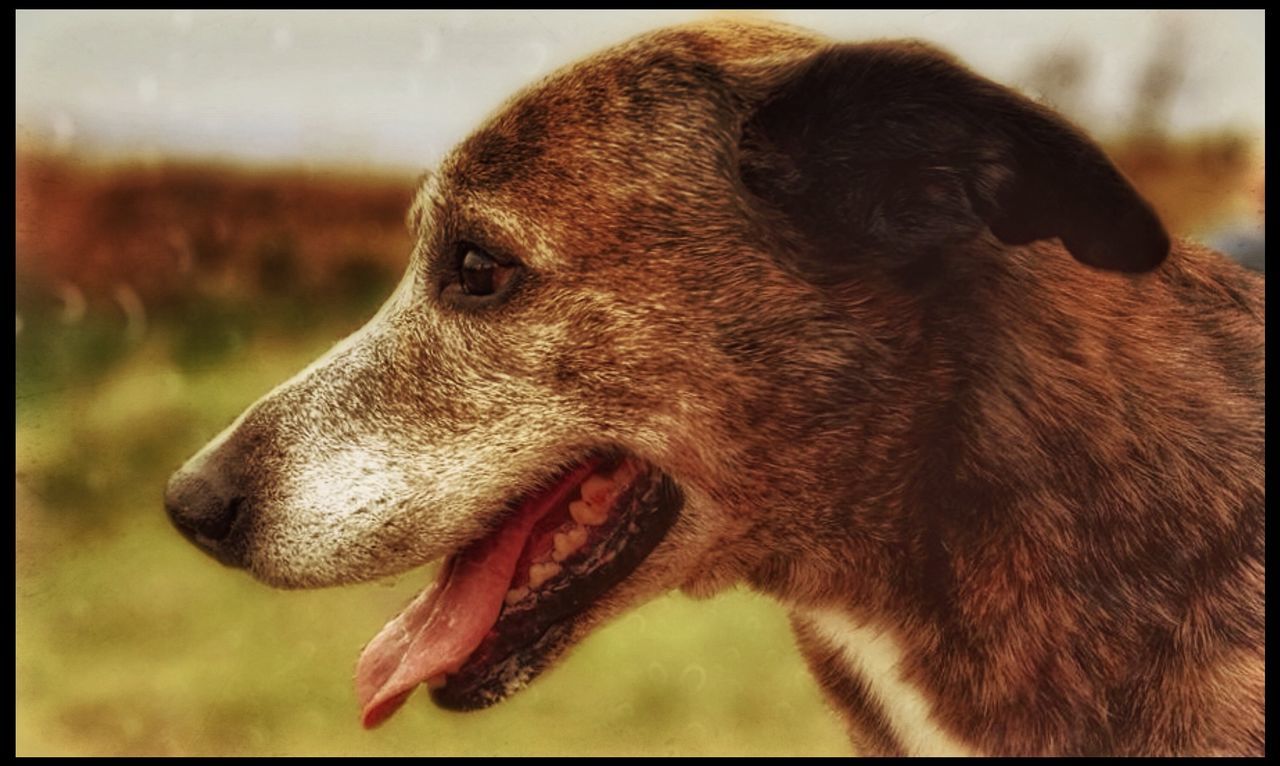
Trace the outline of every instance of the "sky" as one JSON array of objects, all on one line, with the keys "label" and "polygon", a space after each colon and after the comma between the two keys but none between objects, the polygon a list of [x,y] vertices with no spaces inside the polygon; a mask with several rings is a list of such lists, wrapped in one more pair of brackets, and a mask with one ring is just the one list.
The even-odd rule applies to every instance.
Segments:
[{"label": "sky", "polygon": [[[431,165],[517,89],[577,58],[650,29],[704,17],[705,12],[525,12],[198,12],[186,11],[80,12],[18,11],[15,34],[15,108],[19,146],[37,144],[57,151],[157,158],[174,156],[247,162],[342,164],[406,169]],[[1234,127],[1261,136],[1265,123],[1265,21],[1263,12],[849,12],[789,11],[768,14],[770,18],[814,29],[841,41],[915,36],[945,47],[985,75],[1031,92],[1026,79],[1036,59],[1058,49],[1084,53],[1086,86],[1070,116],[1102,135],[1121,130],[1132,111],[1132,91],[1154,51],[1174,45],[1185,76],[1166,118],[1174,134]]]}]

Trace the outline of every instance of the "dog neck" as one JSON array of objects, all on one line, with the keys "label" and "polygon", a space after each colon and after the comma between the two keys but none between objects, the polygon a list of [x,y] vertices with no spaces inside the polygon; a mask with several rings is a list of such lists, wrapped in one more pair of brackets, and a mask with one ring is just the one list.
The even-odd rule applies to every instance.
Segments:
[{"label": "dog neck", "polygon": [[[1095,280],[1062,257],[1033,280],[1012,265],[1007,295],[976,291],[924,325],[920,345],[906,363],[919,367],[900,378],[927,383],[904,394],[899,430],[874,432],[863,418],[839,487],[802,501],[811,511],[799,540],[776,539],[749,580],[790,607],[802,650],[828,697],[847,716],[859,748],[872,753],[1193,753],[1235,747],[1262,735],[1263,485],[1261,471],[1223,472],[1217,466],[1263,466],[1261,422],[1242,399],[1203,413],[1186,407],[1216,375],[1163,336],[1186,337],[1163,326],[1184,317],[1133,311],[1134,291],[1124,280]],[[1203,419],[1236,429],[1240,438],[1190,446],[1177,434],[1194,433]],[[1210,279],[1193,258],[1161,275],[1168,280]],[[1117,360],[1135,336],[1145,339],[1142,358]],[[1073,292],[1091,295],[1087,315]],[[1225,673],[1236,685],[1215,683]]]}]

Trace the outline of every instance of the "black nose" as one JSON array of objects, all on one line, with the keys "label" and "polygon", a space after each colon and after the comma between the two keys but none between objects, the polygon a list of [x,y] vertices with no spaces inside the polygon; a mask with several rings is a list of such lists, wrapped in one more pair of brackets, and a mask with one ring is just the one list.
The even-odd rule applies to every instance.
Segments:
[{"label": "black nose", "polygon": [[227,481],[216,475],[209,475],[207,470],[196,471],[186,467],[173,475],[165,492],[165,505],[170,518],[179,531],[191,541],[224,564],[239,567],[244,566],[246,516],[244,497],[227,490]]}]

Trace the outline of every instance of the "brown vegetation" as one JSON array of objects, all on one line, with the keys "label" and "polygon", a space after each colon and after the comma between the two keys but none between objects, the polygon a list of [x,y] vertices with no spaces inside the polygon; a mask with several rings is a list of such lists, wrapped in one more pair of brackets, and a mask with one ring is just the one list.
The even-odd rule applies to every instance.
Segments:
[{"label": "brown vegetation", "polygon": [[[124,283],[150,305],[196,292],[240,299],[287,287],[311,289],[342,277],[341,269],[353,263],[394,274],[404,267],[411,243],[403,221],[414,186],[412,177],[284,169],[252,169],[176,163],[153,166],[88,164],[29,153],[18,157],[16,179],[16,271],[25,284],[72,284],[84,293],[91,307]],[[1262,171],[1244,140],[1228,135],[1182,142],[1133,140],[1111,146],[1111,155],[1160,212],[1172,233],[1191,234],[1244,205],[1260,207]]]},{"label": "brown vegetation", "polygon": [[291,283],[304,287],[325,281],[344,261],[372,262],[398,273],[403,267],[411,244],[403,220],[413,189],[412,177],[384,177],[291,170],[248,170],[225,167],[173,164],[153,167],[84,165],[48,157],[23,156],[18,159],[16,179],[16,273],[40,283],[71,282],[91,299],[111,292],[117,284],[126,283],[147,302],[190,293],[197,285],[201,293],[240,298]]}]

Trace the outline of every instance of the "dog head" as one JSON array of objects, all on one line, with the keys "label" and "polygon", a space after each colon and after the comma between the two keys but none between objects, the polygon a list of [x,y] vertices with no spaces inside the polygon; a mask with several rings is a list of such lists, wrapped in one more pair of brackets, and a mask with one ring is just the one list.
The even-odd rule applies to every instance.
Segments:
[{"label": "dog head", "polygon": [[279,587],[314,587],[376,579],[449,555],[442,578],[371,644],[358,672],[367,723],[383,719],[422,680],[444,680],[434,698],[459,709],[487,705],[513,692],[601,621],[671,587],[706,594],[745,577],[765,558],[799,545],[840,506],[851,439],[873,446],[902,390],[898,350],[928,285],[1026,242],[1057,239],[1086,268],[1136,272],[1159,265],[1169,246],[1159,220],[1094,144],[1053,114],[920,44],[836,45],[793,29],[723,23],[653,33],[561,71],[521,94],[453,152],[423,185],[409,215],[416,242],[404,279],[375,318],[317,362],[258,401],[172,478],[166,507],[180,530],[213,555]]}]

